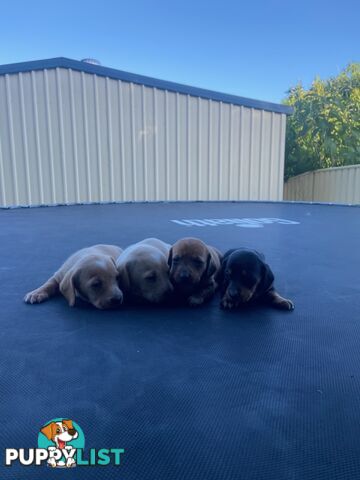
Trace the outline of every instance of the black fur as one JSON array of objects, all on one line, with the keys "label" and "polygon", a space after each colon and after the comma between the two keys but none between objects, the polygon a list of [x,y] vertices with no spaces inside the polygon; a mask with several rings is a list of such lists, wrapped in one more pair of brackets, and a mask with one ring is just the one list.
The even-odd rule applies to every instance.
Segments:
[{"label": "black fur", "polygon": [[268,264],[265,261],[264,255],[256,251],[243,248],[229,250],[223,257],[220,278],[220,287],[222,295],[221,306],[227,309],[235,308],[243,304],[251,304],[257,302],[265,303],[279,309],[290,311],[294,309],[294,305],[292,301],[282,297],[275,289],[274,284],[274,275]]},{"label": "black fur", "polygon": [[[242,289],[252,290],[255,286],[255,291],[251,301],[261,298],[272,286],[274,281],[274,276],[268,264],[266,264],[264,255],[254,250],[240,248],[230,250],[226,252],[222,260],[221,277],[221,290],[223,294],[229,289],[233,292],[236,290],[239,295],[236,299],[240,300],[240,294]],[[246,275],[242,275],[245,270]]]}]

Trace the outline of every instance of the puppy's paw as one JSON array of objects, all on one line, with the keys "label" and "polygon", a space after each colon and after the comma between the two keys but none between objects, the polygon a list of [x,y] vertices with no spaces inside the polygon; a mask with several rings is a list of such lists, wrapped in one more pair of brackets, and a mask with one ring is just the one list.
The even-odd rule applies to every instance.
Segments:
[{"label": "puppy's paw", "polygon": [[282,300],[277,303],[276,302],[276,307],[280,309],[290,311],[294,310],[295,306],[293,302],[291,300],[287,299],[280,299]]},{"label": "puppy's paw", "polygon": [[55,458],[51,457],[53,458],[49,458],[47,462],[49,465],[50,466],[54,468],[58,467],[57,466],[57,464]]},{"label": "puppy's paw", "polygon": [[189,297],[187,301],[188,305],[192,307],[197,307],[203,304],[204,302],[204,298],[200,296],[193,295]]},{"label": "puppy's paw", "polygon": [[237,307],[237,303],[232,300],[226,296],[224,297],[223,297],[221,301],[220,306],[223,309],[230,310],[235,308]]},{"label": "puppy's paw", "polygon": [[48,293],[42,290],[35,290],[26,294],[24,298],[25,303],[32,304],[45,302],[49,297]]},{"label": "puppy's paw", "polygon": [[71,457],[67,459],[66,463],[66,467],[70,468],[75,466],[76,464],[75,460],[73,459],[75,458],[71,458]]},{"label": "puppy's paw", "polygon": [[286,298],[287,310],[291,311],[294,310],[295,306],[293,302],[291,300],[287,299]]}]

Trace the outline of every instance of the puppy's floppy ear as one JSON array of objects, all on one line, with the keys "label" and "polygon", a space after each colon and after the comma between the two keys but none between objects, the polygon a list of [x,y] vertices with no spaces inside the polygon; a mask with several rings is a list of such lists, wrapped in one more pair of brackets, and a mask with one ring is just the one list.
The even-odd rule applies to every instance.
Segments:
[{"label": "puppy's floppy ear", "polygon": [[75,293],[76,287],[76,282],[78,275],[79,270],[75,266],[69,270],[65,275],[62,280],[59,286],[60,291],[64,297],[65,297],[69,304],[72,308],[75,304],[76,292]]},{"label": "puppy's floppy ear", "polygon": [[270,288],[274,281],[274,277],[273,273],[270,268],[269,265],[264,262],[262,262],[262,278],[259,284],[259,289],[263,292],[265,292]]},{"label": "puppy's floppy ear", "polygon": [[216,267],[215,263],[211,254],[209,252],[207,260],[207,264],[206,273],[208,277],[211,277],[216,271]]},{"label": "puppy's floppy ear", "polygon": [[256,250],[254,250],[254,252],[259,258],[262,262],[265,262],[265,258],[264,254]]},{"label": "puppy's floppy ear", "polygon": [[124,262],[125,263],[118,264],[120,263],[117,264],[118,276],[118,282],[121,289],[122,290],[130,290],[130,282],[129,269],[129,265]]},{"label": "puppy's floppy ear", "polygon": [[53,435],[53,428],[54,422],[51,422],[51,423],[45,426],[40,429],[40,432],[44,434],[48,440],[51,440]]},{"label": "puppy's floppy ear", "polygon": [[170,269],[171,269],[172,265],[173,252],[173,248],[170,248],[168,257],[168,261],[167,262]]},{"label": "puppy's floppy ear", "polygon": [[63,419],[62,422],[64,424],[69,428],[67,429],[71,429],[75,428],[73,426],[72,420],[67,419]]},{"label": "puppy's floppy ear", "polygon": [[221,260],[222,265],[225,265],[231,254],[237,250],[238,249],[231,249],[227,251],[223,256]]},{"label": "puppy's floppy ear", "polygon": [[217,281],[220,285],[221,284],[225,282],[225,271],[227,270],[228,262],[230,254],[226,255],[222,258],[221,263],[220,270],[218,274]]},{"label": "puppy's floppy ear", "polygon": [[202,276],[202,280],[208,279],[209,278],[214,275],[214,274],[216,271],[216,265],[210,252],[208,252],[206,264],[206,267]]}]

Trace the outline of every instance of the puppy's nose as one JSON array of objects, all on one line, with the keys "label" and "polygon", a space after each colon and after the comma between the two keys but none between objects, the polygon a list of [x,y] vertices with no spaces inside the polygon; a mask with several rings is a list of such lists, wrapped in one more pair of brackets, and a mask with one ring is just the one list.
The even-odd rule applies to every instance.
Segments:
[{"label": "puppy's nose", "polygon": [[179,277],[180,281],[187,281],[190,277],[190,273],[188,271],[184,270],[180,272]]},{"label": "puppy's nose", "polygon": [[116,294],[118,295],[115,295],[111,298],[110,303],[111,306],[114,307],[119,305],[122,304],[123,300],[123,296],[120,294]]},{"label": "puppy's nose", "polygon": [[68,432],[71,436],[74,436],[76,432],[76,430],[74,429],[69,429]]},{"label": "puppy's nose", "polygon": [[235,298],[237,295],[237,290],[233,288],[228,289],[228,292],[227,292],[230,298]]}]

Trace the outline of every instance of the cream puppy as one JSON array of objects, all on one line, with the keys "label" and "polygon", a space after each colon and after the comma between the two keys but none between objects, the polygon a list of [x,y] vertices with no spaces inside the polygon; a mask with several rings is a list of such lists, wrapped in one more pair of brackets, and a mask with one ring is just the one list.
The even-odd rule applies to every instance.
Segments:
[{"label": "cream puppy", "polygon": [[123,300],[123,295],[118,285],[117,278],[118,274],[115,261],[122,251],[122,249],[113,245],[96,245],[79,250],[67,259],[57,272],[56,272],[41,286],[25,295],[24,301],[30,304],[41,303],[60,293],[65,297],[70,306],[75,306],[76,296],[100,309],[114,308],[119,306]]},{"label": "cream puppy", "polygon": [[116,263],[119,274],[119,283],[120,287],[124,293],[125,297],[138,303],[148,302],[153,303],[159,303],[165,300],[173,290],[168,273],[169,269],[167,261],[170,249],[170,245],[165,243],[158,239],[154,238],[148,238],[126,248],[119,256]]}]

